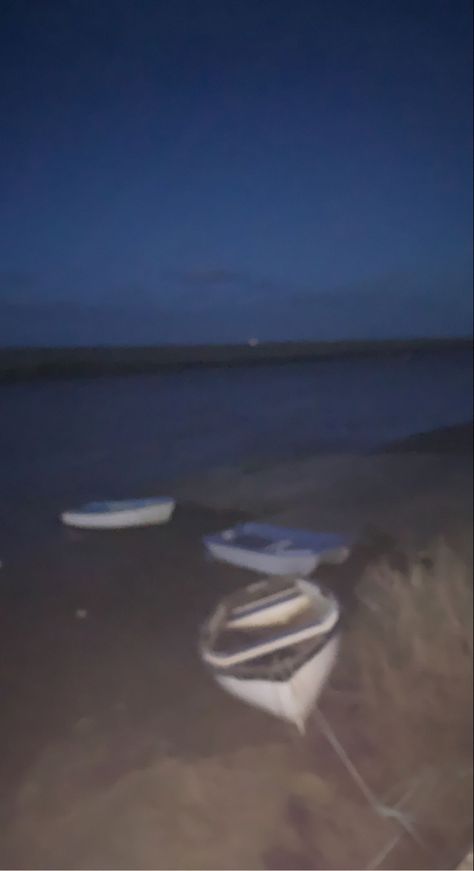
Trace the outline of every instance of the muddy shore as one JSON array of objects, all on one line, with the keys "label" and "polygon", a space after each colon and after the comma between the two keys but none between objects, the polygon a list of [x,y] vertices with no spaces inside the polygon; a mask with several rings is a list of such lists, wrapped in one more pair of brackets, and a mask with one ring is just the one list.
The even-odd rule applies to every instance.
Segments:
[{"label": "muddy shore", "polygon": [[[320,735],[314,729],[301,741],[287,726],[229,698],[211,682],[196,656],[196,630],[221,593],[250,580],[246,572],[213,564],[203,557],[200,536],[246,517],[270,517],[292,525],[359,530],[376,527],[398,540],[422,541],[443,532],[464,561],[472,560],[472,461],[460,430],[425,440],[425,446],[438,438],[438,450],[424,449],[421,439],[405,451],[368,457],[321,456],[264,470],[219,470],[203,479],[179,484],[180,505],[170,526],[102,534],[65,530],[57,520],[58,505],[50,502],[40,514],[36,505],[20,530],[0,575],[1,688],[0,833],[0,866],[42,868],[364,868],[393,835],[392,824],[377,817],[356,793]],[[384,867],[444,867],[457,838],[470,836],[467,822],[458,810],[459,829],[439,834],[438,865],[411,842],[403,842]],[[325,694],[324,709],[357,756],[364,753],[364,735],[347,733],[352,693],[336,682]],[[316,819],[326,834],[315,839],[314,822],[307,809],[315,790],[327,811]],[[344,812],[337,821],[330,814],[335,795]],[[462,795],[452,793],[446,801],[464,807]]]}]

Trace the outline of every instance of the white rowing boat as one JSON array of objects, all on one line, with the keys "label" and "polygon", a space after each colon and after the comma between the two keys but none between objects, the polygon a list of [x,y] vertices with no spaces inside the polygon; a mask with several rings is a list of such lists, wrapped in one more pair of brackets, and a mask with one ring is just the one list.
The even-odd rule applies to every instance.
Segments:
[{"label": "white rowing boat", "polygon": [[175,508],[175,499],[166,497],[116,501],[90,502],[76,509],[66,511],[61,514],[61,520],[65,525],[85,529],[114,529],[164,524],[169,521]]},{"label": "white rowing boat", "polygon": [[204,545],[214,559],[235,565],[268,575],[295,575],[304,576],[312,573],[321,562],[337,563],[342,562],[348,557],[352,544],[350,536],[332,533],[290,529],[261,523],[248,522],[203,538]]},{"label": "white rowing boat", "polygon": [[[335,664],[339,646],[339,630],[340,610],[336,599],[312,583],[299,578],[285,584],[279,580],[269,579],[223,599],[203,628],[200,641],[200,654],[218,684],[228,692],[249,704],[295,724],[301,731]],[[284,604],[287,608],[285,619],[283,608]]]}]

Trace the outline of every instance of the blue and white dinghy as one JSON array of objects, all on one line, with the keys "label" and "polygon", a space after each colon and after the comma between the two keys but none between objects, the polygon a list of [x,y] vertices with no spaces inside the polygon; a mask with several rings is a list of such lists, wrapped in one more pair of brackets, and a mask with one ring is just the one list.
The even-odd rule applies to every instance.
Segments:
[{"label": "blue and white dinghy", "polygon": [[116,501],[99,501],[87,503],[76,509],[66,511],[61,514],[61,520],[65,525],[84,529],[115,529],[153,525],[160,525],[169,521],[175,508],[175,500],[169,497],[150,498]]},{"label": "blue and white dinghy", "polygon": [[304,731],[306,720],[324,687],[337,660],[340,631],[340,609],[336,598],[313,583],[303,579],[289,579],[271,578],[249,586],[223,599],[202,628],[199,647],[201,657],[218,684],[230,694],[249,704],[295,724],[300,731]]},{"label": "blue and white dinghy", "polygon": [[344,535],[325,532],[314,532],[288,528],[253,522],[247,522],[216,534],[206,536],[203,540],[205,546],[214,559],[249,569],[262,574],[283,576],[292,574],[304,576],[313,572],[321,562],[341,563],[348,557],[352,544],[351,537]]}]

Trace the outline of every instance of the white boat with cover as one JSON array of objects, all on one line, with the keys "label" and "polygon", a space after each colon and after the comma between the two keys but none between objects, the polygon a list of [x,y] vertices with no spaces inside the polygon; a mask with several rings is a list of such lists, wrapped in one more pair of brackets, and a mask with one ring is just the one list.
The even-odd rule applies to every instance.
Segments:
[{"label": "white boat with cover", "polygon": [[341,563],[348,557],[352,544],[351,538],[347,535],[325,532],[314,532],[288,528],[253,522],[247,522],[204,538],[204,545],[214,559],[232,564],[268,575],[295,575],[304,576],[312,573],[321,562]]},{"label": "white boat with cover", "polygon": [[87,503],[77,509],[65,511],[61,515],[62,522],[66,525],[78,528],[89,529],[114,529],[164,524],[169,521],[175,508],[175,500],[168,497],[160,497],[118,501],[99,501]]},{"label": "white boat with cover", "polygon": [[336,661],[339,645],[340,610],[336,598],[303,578],[284,582],[279,579],[268,579],[246,588],[222,600],[203,628],[200,641],[200,654],[219,685],[231,694],[252,705],[293,723],[303,732],[307,717],[320,694]]}]

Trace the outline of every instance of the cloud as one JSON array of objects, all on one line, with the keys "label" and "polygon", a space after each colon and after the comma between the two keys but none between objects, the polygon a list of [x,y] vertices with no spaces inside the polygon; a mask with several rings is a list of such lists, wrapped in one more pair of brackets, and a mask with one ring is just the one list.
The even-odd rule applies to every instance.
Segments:
[{"label": "cloud", "polygon": [[199,268],[188,270],[171,270],[165,273],[165,277],[169,277],[184,285],[189,285],[193,287],[212,287],[233,284],[247,280],[246,273],[224,268],[215,267],[204,269]]},{"label": "cloud", "polygon": [[117,305],[71,303],[64,301],[24,304],[0,304],[0,346],[62,346],[116,344],[143,344],[164,343],[177,340],[182,323],[182,317],[180,313],[161,306],[147,306],[121,303]]},{"label": "cloud", "polygon": [[244,270],[236,270],[219,266],[206,268],[196,268],[183,270],[175,269],[163,272],[164,285],[173,290],[176,301],[181,300],[194,307],[203,308],[229,302],[236,306],[244,307],[260,301],[265,302],[288,298],[294,291],[294,285]]},{"label": "cloud", "polygon": [[[54,344],[58,345],[115,343],[129,344],[244,341],[253,334],[263,340],[296,340],[381,339],[416,336],[469,335],[472,331],[472,303],[471,284],[464,274],[436,274],[422,279],[414,273],[390,273],[322,292],[315,286],[286,282],[217,267],[209,269],[175,271],[173,280],[122,285],[96,297],[95,302],[54,300],[44,294],[17,299],[12,293],[7,302],[0,302],[0,345]],[[18,287],[27,286],[28,281],[18,274]]]},{"label": "cloud", "polygon": [[18,302],[25,298],[31,298],[35,291],[41,290],[41,279],[39,275],[31,272],[19,270],[4,270],[0,272],[0,300],[9,299]]}]

